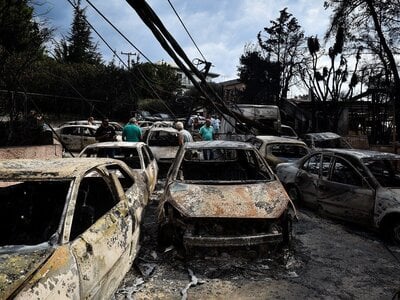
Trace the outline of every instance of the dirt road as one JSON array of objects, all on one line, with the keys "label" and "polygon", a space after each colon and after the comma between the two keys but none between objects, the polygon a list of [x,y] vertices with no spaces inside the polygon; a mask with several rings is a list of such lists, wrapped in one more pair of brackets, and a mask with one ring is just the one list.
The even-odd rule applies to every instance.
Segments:
[{"label": "dirt road", "polygon": [[156,247],[156,232],[157,228],[155,212],[157,203],[153,202],[147,209],[143,225],[143,236],[142,247],[134,267],[126,277],[123,284],[115,295],[115,299],[179,299],[183,298],[194,299],[343,299],[361,298],[366,299],[391,299],[400,289],[400,248],[386,245],[377,235],[323,218],[308,210],[301,210],[299,214],[300,220],[294,224],[294,237],[292,249],[281,255],[258,258],[250,251],[243,250],[232,253],[199,252],[189,259],[182,258],[175,249],[164,252]]}]

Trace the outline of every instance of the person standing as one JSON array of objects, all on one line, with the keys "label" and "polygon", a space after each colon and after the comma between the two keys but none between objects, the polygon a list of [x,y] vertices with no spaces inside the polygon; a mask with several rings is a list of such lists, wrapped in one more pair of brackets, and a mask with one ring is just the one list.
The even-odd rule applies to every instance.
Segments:
[{"label": "person standing", "polygon": [[[199,133],[203,141],[212,141],[214,138],[214,130],[211,124],[211,120],[210,119],[206,119],[205,124],[200,128]],[[209,160],[213,159],[213,150],[211,149],[206,149],[203,151],[203,155],[205,160]]]},{"label": "person standing", "polygon": [[123,141],[134,142],[138,142],[142,140],[142,131],[140,127],[138,125],[137,119],[133,117],[133,118],[130,119],[128,123],[123,129],[122,135],[122,139]]},{"label": "person standing", "polygon": [[189,131],[185,130],[182,122],[177,122],[175,125],[175,126],[179,133],[178,132],[178,137],[179,145],[182,145],[187,142],[192,142],[193,140],[193,138]]},{"label": "person standing", "polygon": [[109,120],[108,118],[104,118],[102,121],[102,123],[98,129],[96,131],[95,136],[96,140],[100,142],[115,141],[116,139],[116,133],[114,129],[110,124],[109,126]]},{"label": "person standing", "polygon": [[90,116],[87,121],[88,125],[90,125],[95,126],[94,122],[94,118],[91,116]]},{"label": "person standing", "polygon": [[211,123],[212,127],[213,125],[215,139],[218,139],[218,135],[220,127],[220,120],[218,116],[215,116],[215,117]]}]

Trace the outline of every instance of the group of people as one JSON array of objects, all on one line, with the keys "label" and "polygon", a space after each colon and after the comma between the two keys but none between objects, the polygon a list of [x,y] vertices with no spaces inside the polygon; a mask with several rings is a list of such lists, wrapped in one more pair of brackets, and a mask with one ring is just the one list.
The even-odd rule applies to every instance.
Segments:
[{"label": "group of people", "polygon": [[[131,118],[128,123],[124,127],[122,133],[122,140],[132,142],[138,142],[142,140],[142,129],[138,126],[136,118]],[[117,136],[114,127],[109,124],[109,119],[103,119],[101,124],[97,130],[95,134],[96,140],[100,142],[115,141]],[[91,116],[88,120],[88,124],[93,123],[93,119]]]},{"label": "group of people", "polygon": [[[122,140],[130,142],[138,142],[142,140],[143,136],[142,131],[138,123],[137,119],[133,117],[129,121],[124,127],[122,133]],[[199,136],[202,140],[206,141],[210,141],[215,139],[218,133],[219,126],[219,122],[214,122],[214,127],[212,119],[208,118],[205,122],[205,124],[198,129],[198,132],[192,130],[192,134],[193,133]],[[112,141],[116,141],[116,133],[114,127],[109,124],[109,120],[106,118],[102,120],[101,126],[96,130],[96,140],[100,142]],[[189,131],[185,129],[182,122],[176,122],[175,127],[178,131],[178,136],[179,146],[187,142],[191,142],[194,140],[192,135]],[[89,124],[94,122],[92,116],[88,120]],[[214,119],[219,121],[218,118]]]}]

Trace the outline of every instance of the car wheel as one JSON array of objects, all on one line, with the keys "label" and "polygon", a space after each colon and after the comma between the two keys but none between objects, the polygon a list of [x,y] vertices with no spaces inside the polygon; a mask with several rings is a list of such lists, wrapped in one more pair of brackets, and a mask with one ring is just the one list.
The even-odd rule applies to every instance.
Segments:
[{"label": "car wheel", "polygon": [[288,195],[292,201],[296,204],[302,203],[301,202],[301,196],[300,192],[296,186],[292,185],[290,185],[289,187],[288,185],[287,191]]},{"label": "car wheel", "polygon": [[390,232],[390,235],[391,241],[397,245],[400,245],[400,221],[394,221],[389,228]]}]

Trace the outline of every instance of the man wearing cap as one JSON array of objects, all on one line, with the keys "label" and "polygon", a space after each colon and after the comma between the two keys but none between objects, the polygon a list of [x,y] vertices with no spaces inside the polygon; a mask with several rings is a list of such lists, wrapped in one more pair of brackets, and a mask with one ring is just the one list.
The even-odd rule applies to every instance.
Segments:
[{"label": "man wearing cap", "polygon": [[137,142],[141,141],[142,137],[142,132],[141,128],[137,125],[137,121],[134,117],[130,119],[128,123],[123,129],[122,136],[122,140],[124,141],[133,142]]}]

